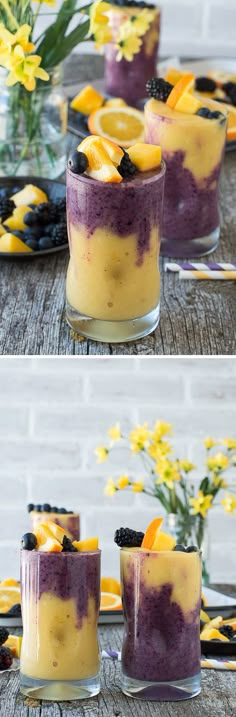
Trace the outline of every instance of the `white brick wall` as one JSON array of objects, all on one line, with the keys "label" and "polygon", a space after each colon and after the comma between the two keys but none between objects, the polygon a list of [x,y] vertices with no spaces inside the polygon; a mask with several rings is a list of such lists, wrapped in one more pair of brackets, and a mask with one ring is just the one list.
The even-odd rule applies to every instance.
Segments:
[{"label": "white brick wall", "polygon": [[[143,471],[138,459],[127,459],[126,451],[115,450],[110,462],[97,465],[94,455],[94,447],[106,441],[106,429],[119,419],[125,431],[136,423],[146,421],[151,422],[158,418],[175,423],[175,444],[179,455],[186,455],[203,466],[204,454],[201,442],[206,435],[213,434],[216,438],[225,435],[236,435],[236,360],[229,358],[118,358],[1,358],[0,367],[0,576],[18,575],[19,544],[22,533],[28,529],[28,516],[25,509],[27,502],[50,502],[81,510],[82,517],[82,532],[84,536],[99,533],[103,550],[103,573],[118,575],[118,551],[112,542],[115,527],[126,524],[142,530],[154,515],[161,511],[154,499],[123,492],[112,498],[104,498],[103,489],[108,476],[118,476],[121,471],[131,469],[141,478]],[[212,540],[211,559],[211,578],[215,581],[235,581],[236,567],[236,517],[223,515],[219,507],[211,512],[210,527]]]},{"label": "white brick wall", "polygon": [[[151,0],[162,8],[162,24],[160,53],[162,57],[177,55],[184,57],[228,57],[235,58],[236,18],[236,0]],[[44,5],[43,10],[44,15],[39,22],[37,28],[40,32],[52,21],[51,15],[47,17],[46,13],[52,13],[52,8]],[[94,48],[91,43],[85,43],[77,47],[79,51],[86,52],[90,51]],[[62,0],[58,0],[57,6],[62,5]]]}]

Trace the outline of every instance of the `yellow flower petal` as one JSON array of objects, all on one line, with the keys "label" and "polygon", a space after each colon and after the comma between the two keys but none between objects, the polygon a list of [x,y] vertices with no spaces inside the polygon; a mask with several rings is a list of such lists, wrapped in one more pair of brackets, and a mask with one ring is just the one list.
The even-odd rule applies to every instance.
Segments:
[{"label": "yellow flower petal", "polygon": [[102,446],[100,446],[95,449],[95,453],[97,457],[97,462],[100,463],[104,462],[107,458],[109,453],[109,451],[106,447]]}]

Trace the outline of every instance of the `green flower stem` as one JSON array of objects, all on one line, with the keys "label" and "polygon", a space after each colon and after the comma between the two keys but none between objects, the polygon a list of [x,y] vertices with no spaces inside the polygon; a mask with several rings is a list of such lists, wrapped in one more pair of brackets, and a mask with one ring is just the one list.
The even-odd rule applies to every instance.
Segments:
[{"label": "green flower stem", "polygon": [[12,12],[10,6],[8,2],[8,0],[0,0],[0,6],[2,6],[4,10],[5,11],[9,21],[10,29],[17,30],[19,27],[15,17]]}]

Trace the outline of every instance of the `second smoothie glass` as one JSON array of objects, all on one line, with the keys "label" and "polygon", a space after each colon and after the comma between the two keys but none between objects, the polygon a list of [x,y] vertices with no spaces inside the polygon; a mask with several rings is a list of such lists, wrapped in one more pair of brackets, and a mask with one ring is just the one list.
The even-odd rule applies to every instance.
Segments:
[{"label": "second smoothie glass", "polygon": [[137,174],[133,179],[126,179],[118,184],[106,183],[67,171],[67,213],[70,254],[66,291],[67,297],[67,321],[76,332],[96,340],[117,342],[132,340],[150,333],[156,326],[159,320],[160,283],[158,263],[161,229],[162,205],[164,185],[165,166],[163,162],[158,170]]},{"label": "second smoothie glass", "polygon": [[167,700],[174,701],[181,700],[196,696],[200,691],[200,613],[201,591],[201,560],[199,552],[154,551],[124,548],[121,552],[121,578],[124,619],[124,634],[122,652],[122,689],[125,694],[140,699],[163,701]]},{"label": "second smoothie glass", "polygon": [[100,689],[99,669],[100,663],[97,635],[97,625],[100,602],[100,551],[78,552],[46,552],[21,550],[21,570],[23,637],[20,665],[20,684],[22,693],[39,699],[58,700],[82,699],[96,695]]}]

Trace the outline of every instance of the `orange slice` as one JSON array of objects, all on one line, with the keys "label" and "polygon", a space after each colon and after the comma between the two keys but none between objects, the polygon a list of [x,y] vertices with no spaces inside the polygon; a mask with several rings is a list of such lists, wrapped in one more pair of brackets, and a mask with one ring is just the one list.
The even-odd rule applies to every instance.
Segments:
[{"label": "orange slice", "polygon": [[192,88],[194,81],[195,77],[193,73],[190,73],[186,74],[179,80],[170,93],[167,99],[166,104],[172,109],[174,109],[180,97],[186,92]]},{"label": "orange slice", "polygon": [[5,578],[7,579],[3,579],[0,583],[0,587],[19,587],[19,581],[18,581],[13,578]]},{"label": "orange slice", "polygon": [[144,113],[130,106],[124,107],[103,107],[92,113],[88,119],[88,126],[91,133],[102,136],[115,142],[123,147],[129,147],[138,142],[143,142],[144,136]]},{"label": "orange slice", "polygon": [[122,603],[120,598],[117,594],[103,591],[101,594],[100,610],[117,610],[122,609]]},{"label": "orange slice", "polygon": [[0,612],[7,612],[13,605],[21,603],[21,598],[20,587],[0,586]]},{"label": "orange slice", "polygon": [[74,548],[75,547],[76,547],[78,551],[83,552],[89,551],[93,551],[98,549],[98,537],[92,537],[90,538],[78,541],[73,541]]},{"label": "orange slice", "polygon": [[85,140],[80,144],[78,149],[85,152],[90,166],[86,169],[86,175],[101,182],[119,183],[123,180],[110,158],[102,143],[102,138],[97,136],[88,138],[90,141],[85,144]]},{"label": "orange slice", "polygon": [[[110,140],[101,137],[97,138],[99,139],[113,164],[117,167],[120,163],[125,152],[114,142]],[[86,148],[92,147],[94,140],[95,136],[94,135],[85,138],[80,144],[77,148],[78,151],[83,151],[86,155]]]},{"label": "orange slice", "polygon": [[22,636],[12,635],[10,634],[7,639],[8,640],[4,643],[4,647],[6,647],[10,649],[13,656],[14,657],[19,658],[20,656],[22,640]]},{"label": "orange slice", "polygon": [[90,85],[85,86],[72,100],[70,105],[72,109],[86,115],[89,114],[100,107],[103,103],[104,99],[103,95],[102,95]]},{"label": "orange slice", "polygon": [[115,578],[109,577],[102,577],[101,580],[101,591],[107,593],[113,593],[120,596],[121,592],[120,584]]},{"label": "orange slice", "polygon": [[144,535],[144,537],[141,546],[142,548],[151,549],[156,536],[161,527],[163,522],[163,518],[156,518],[151,521]]}]

